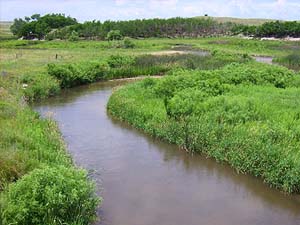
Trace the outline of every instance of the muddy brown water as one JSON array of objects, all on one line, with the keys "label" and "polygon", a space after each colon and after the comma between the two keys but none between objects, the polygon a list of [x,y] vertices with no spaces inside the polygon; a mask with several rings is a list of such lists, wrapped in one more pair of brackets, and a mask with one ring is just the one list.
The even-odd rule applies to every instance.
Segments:
[{"label": "muddy brown water", "polygon": [[295,195],[289,196],[268,187],[261,180],[248,175],[237,174],[232,168],[200,155],[191,155],[170,144],[155,139],[127,125],[112,118],[107,114],[106,105],[113,88],[121,82],[105,82],[76,88],[65,91],[59,96],[47,100],[34,106],[43,116],[51,114],[58,123],[69,150],[77,164],[89,170],[97,185],[97,191],[105,198],[99,212],[101,219],[96,225],[238,225],[300,225],[300,197]]}]

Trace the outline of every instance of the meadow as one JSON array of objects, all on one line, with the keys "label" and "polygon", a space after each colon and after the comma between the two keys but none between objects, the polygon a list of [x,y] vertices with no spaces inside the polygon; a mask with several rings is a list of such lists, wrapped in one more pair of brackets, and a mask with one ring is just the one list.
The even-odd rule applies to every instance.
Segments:
[{"label": "meadow", "polygon": [[11,32],[10,29],[11,24],[12,26],[12,22],[6,21],[0,21],[0,39],[3,40],[11,39],[15,39],[15,38]]},{"label": "meadow", "polygon": [[[88,224],[95,219],[95,213],[99,200],[94,194],[94,188],[85,171],[74,166],[64,144],[56,124],[50,119],[43,119],[31,109],[28,103],[50,97],[59,93],[61,89],[99,81],[121,78],[152,75],[168,75],[158,80],[148,78],[141,82],[129,85],[116,91],[111,98],[107,109],[111,114],[157,137],[176,144],[193,153],[203,153],[220,161],[226,162],[239,171],[261,177],[272,186],[291,193],[299,193],[299,112],[299,74],[284,67],[254,63],[253,55],[273,56],[278,63],[289,66],[284,59],[295,52],[300,46],[299,42],[247,40],[233,37],[214,38],[130,39],[131,44],[127,45],[124,41],[68,41],[56,40],[50,41],[4,40],[0,41],[0,127],[0,184],[1,196],[0,200],[1,220],[6,224],[56,224],[56,220],[61,220],[61,224]],[[54,210],[49,213],[46,206],[50,201]],[[204,50],[209,54],[200,55],[194,54]],[[41,188],[49,190],[46,194],[40,193]]]}]

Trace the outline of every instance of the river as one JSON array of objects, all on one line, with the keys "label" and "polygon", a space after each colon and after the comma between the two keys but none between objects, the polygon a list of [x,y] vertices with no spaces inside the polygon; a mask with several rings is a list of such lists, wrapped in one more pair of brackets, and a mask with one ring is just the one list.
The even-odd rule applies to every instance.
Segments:
[{"label": "river", "polygon": [[87,169],[96,183],[98,193],[102,195],[104,201],[98,213],[101,219],[96,225],[256,225],[300,225],[300,197],[293,195],[285,195],[278,191],[270,188],[259,179],[248,175],[238,174],[230,167],[200,155],[192,155],[181,150],[176,146],[157,140],[127,125],[112,118],[107,114],[106,105],[113,88],[122,83],[114,81],[83,86],[63,91],[61,95],[45,100],[41,103],[37,103],[34,107],[43,116],[51,115],[57,121],[69,150],[76,164]]}]

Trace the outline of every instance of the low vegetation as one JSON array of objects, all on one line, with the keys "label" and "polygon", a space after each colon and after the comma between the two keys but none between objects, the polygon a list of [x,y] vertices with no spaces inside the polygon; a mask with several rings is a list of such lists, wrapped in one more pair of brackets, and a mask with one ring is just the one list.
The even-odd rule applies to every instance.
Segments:
[{"label": "low vegetation", "polygon": [[62,224],[83,224],[87,225],[91,222],[95,220],[95,209],[98,205],[98,201],[94,195],[94,187],[91,183],[87,183],[87,174],[82,170],[60,166],[58,167],[46,167],[34,170],[33,172],[23,177],[20,181],[15,184],[10,186],[9,191],[3,196],[2,203],[5,208],[3,210],[3,220],[4,224],[22,224],[26,225],[39,224],[47,224],[51,225]]},{"label": "low vegetation", "polygon": [[[3,77],[1,74],[0,79],[0,182],[0,224],[88,224],[95,220],[96,210],[99,201],[95,194],[93,183],[89,180],[85,171],[75,168],[69,154],[67,153],[56,124],[51,119],[41,119],[38,114],[28,107],[23,97],[23,89],[14,77]],[[39,89],[31,89],[35,96],[42,91],[47,84]],[[43,81],[48,82],[45,77],[39,77],[41,86]]]},{"label": "low vegetation", "polygon": [[291,69],[300,71],[300,54],[299,52],[295,52],[288,55],[281,57],[280,57],[273,59],[273,63],[274,62],[287,67]]},{"label": "low vegetation", "polygon": [[108,103],[108,110],[114,116],[129,123],[138,128],[143,130],[152,135],[176,144],[191,152],[202,153],[219,161],[227,162],[239,172],[246,173],[261,177],[271,186],[292,193],[300,193],[300,157],[299,153],[300,141],[299,99],[300,89],[300,76],[289,70],[281,67],[253,63],[233,64],[215,71],[187,70],[174,71],[170,76],[157,80],[149,78],[143,81],[123,87],[114,92]]},{"label": "low vegetation", "polygon": [[122,78],[126,78],[147,75],[161,75],[169,71],[177,68],[186,69],[216,69],[232,62],[244,62],[251,61],[251,58],[247,55],[233,55],[215,52],[213,55],[201,56],[190,54],[156,55],[123,56],[121,55],[112,55],[105,60],[99,61],[85,61],[77,63],[66,63],[68,64],[54,63],[48,64],[47,72],[43,74],[31,75],[33,74],[24,75],[20,81],[27,86],[24,92],[27,100],[31,101],[47,97],[55,94],[62,88],[67,88],[99,81]]}]

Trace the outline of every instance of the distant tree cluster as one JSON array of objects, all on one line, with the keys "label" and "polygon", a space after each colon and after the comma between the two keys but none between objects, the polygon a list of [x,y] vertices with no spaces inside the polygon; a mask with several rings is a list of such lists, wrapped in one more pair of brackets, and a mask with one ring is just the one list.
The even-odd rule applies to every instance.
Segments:
[{"label": "distant tree cluster", "polygon": [[47,40],[60,39],[75,41],[79,39],[116,40],[120,40],[124,37],[138,38],[161,37],[175,38],[178,37],[198,37],[223,35],[240,34],[249,35],[257,37],[283,37],[287,36],[296,37],[300,37],[300,23],[295,21],[293,22],[288,21],[284,22],[279,21],[273,22],[267,22],[262,25],[258,26],[241,25],[230,22],[220,23],[210,17],[198,18],[179,18],[181,17],[166,19],[141,19],[126,21],[107,21],[103,22],[97,21],[90,21],[82,23],[78,23],[75,18],[67,17],[63,14],[49,14],[42,16],[35,14],[30,17],[26,17],[23,19],[15,19],[13,24],[10,29],[16,36],[28,39],[36,38],[41,39],[46,38]]},{"label": "distant tree cluster", "polygon": [[261,37],[273,37],[280,38],[289,36],[290,37],[300,37],[300,22],[294,21],[287,21],[283,22],[279,21],[274,21],[276,22],[267,22],[259,26],[237,25],[231,30],[235,34],[243,34],[248,36]]},{"label": "distant tree cluster", "polygon": [[177,18],[165,19],[145,19],[141,20],[119,21],[106,21],[102,23],[98,21],[88,22],[82,24],[78,24],[74,26],[80,36],[89,38],[94,37],[104,39],[111,30],[119,30],[122,36],[127,36],[133,38],[165,37],[195,37],[215,35],[225,34],[229,32],[233,24],[228,23],[224,24],[219,23],[210,18]]},{"label": "distant tree cluster", "polygon": [[14,22],[11,28],[12,33],[18,37],[22,37],[26,39],[31,39],[35,38],[42,39],[50,32],[54,29],[62,28],[68,26],[77,24],[77,20],[75,18],[67,17],[63,14],[47,14],[43,16],[39,14],[35,14],[30,17],[26,17],[23,19],[19,18],[14,20]]},{"label": "distant tree cluster", "polygon": [[97,21],[90,21],[82,23],[77,23],[76,19],[64,16],[63,14],[48,14],[41,17],[38,13],[30,17],[25,17],[25,19],[15,19],[14,23],[11,28],[12,32],[19,37],[23,37],[28,39],[37,38],[45,38],[49,40],[58,39],[68,39],[74,31],[78,34],[80,38],[88,39],[117,40],[125,36],[133,38],[164,37],[189,37],[212,36],[226,34],[228,34],[233,26],[233,23],[220,23],[210,18],[182,18],[158,19],[150,19],[123,21],[107,21],[103,22]]}]

